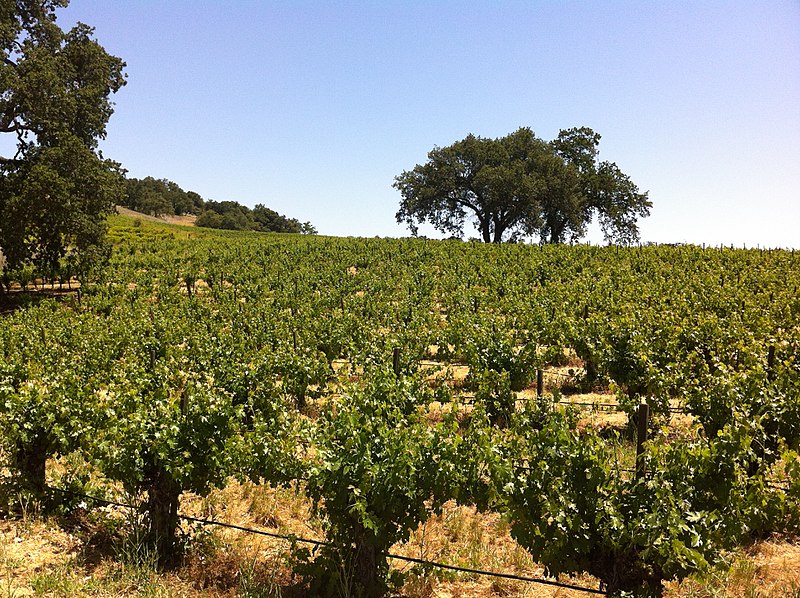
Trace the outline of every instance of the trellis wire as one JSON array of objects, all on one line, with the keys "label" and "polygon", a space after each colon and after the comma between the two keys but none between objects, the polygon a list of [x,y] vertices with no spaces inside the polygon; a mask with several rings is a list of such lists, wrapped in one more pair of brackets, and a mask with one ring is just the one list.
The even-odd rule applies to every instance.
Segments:
[{"label": "trellis wire", "polygon": [[[606,595],[606,591],[546,579],[463,567],[385,552],[384,557],[442,569],[472,574],[513,580],[546,585],[601,595]],[[293,543],[299,542],[313,545],[318,547],[325,546],[333,546],[333,543],[287,534],[282,534],[249,528],[219,521],[177,514],[177,518],[186,521],[207,525],[218,526],[235,530],[289,541]],[[64,489],[48,486],[49,490],[71,495],[103,504],[129,509],[138,510],[137,506],[101,498]]]}]

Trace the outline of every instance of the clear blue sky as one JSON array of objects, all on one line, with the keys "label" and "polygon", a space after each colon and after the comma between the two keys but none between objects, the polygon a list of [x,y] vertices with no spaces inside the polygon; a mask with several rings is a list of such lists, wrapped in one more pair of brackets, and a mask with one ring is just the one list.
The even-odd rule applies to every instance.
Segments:
[{"label": "clear blue sky", "polygon": [[391,186],[395,175],[424,161],[431,147],[447,145],[470,134],[496,138],[528,125],[542,138],[552,139],[562,127],[589,126],[601,134],[600,157],[617,163],[653,200],[652,216],[641,223],[643,241],[800,247],[800,5],[798,1],[645,2],[601,1],[296,1],[76,0],[58,15],[63,28],[79,20],[95,27],[99,42],[127,62],[128,84],[115,98],[116,106],[103,147],[105,155],[121,162],[131,176],[167,178],[210,199],[266,204],[282,213],[313,222],[322,234],[395,237],[408,234],[394,219],[400,196]]}]

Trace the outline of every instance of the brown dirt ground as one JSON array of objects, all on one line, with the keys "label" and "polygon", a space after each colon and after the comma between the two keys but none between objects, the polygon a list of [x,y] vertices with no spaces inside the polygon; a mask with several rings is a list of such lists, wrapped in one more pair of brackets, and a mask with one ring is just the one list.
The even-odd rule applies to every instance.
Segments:
[{"label": "brown dirt ground", "polygon": [[[110,558],[89,565],[85,560],[85,538],[69,532],[50,521],[0,521],[0,592],[19,597],[37,595],[74,595],[131,596],[150,595],[135,576],[129,579]],[[392,548],[394,553],[464,566],[538,577],[544,572],[510,537],[508,524],[497,514],[481,514],[470,508],[448,504],[441,515],[434,516],[414,533],[409,542]],[[211,554],[194,554],[180,570],[152,577],[157,585],[168,590],[164,596],[236,596],[244,569],[257,569],[266,582],[289,590],[293,578],[287,567],[288,542],[229,530],[214,531],[216,551]],[[731,570],[709,574],[705,578],[666,583],[666,598],[753,596],[771,598],[800,595],[800,545],[772,538],[733,555]],[[302,537],[321,537],[318,523],[310,515],[306,501],[292,492],[233,483],[205,499],[187,497],[181,510],[199,516],[210,516],[239,525],[296,534]],[[530,583],[463,574],[409,577],[399,594],[409,598],[571,597],[588,596],[583,592]],[[71,580],[60,591],[42,593],[35,581],[48,573]],[[596,588],[597,581],[585,575],[572,578],[564,577],[559,581]],[[407,572],[411,564],[394,560],[391,566]]]}]

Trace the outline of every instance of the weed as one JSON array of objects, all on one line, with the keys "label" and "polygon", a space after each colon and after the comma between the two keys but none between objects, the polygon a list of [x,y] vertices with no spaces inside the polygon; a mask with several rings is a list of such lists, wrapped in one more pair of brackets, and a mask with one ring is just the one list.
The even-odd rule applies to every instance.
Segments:
[{"label": "weed", "polygon": [[277,570],[267,571],[263,563],[259,561],[255,552],[250,555],[243,555],[242,563],[239,569],[239,582],[237,590],[237,595],[249,598],[280,598],[282,594],[280,587],[273,581],[276,578]]},{"label": "weed", "polygon": [[58,595],[67,596],[74,595],[82,588],[83,584],[76,580],[75,576],[71,573],[74,564],[70,564],[61,566],[52,571],[38,573],[33,576],[30,581],[31,588],[36,595]]},{"label": "weed", "polygon": [[16,598],[18,595],[16,587],[14,583],[15,575],[15,570],[19,563],[9,556],[5,540],[0,545],[0,571],[2,571],[2,586],[0,589],[4,598]]},{"label": "weed", "polygon": [[148,540],[148,530],[144,514],[138,509],[125,509],[125,533],[115,549],[117,559],[133,572],[135,577],[146,580],[158,569],[158,556],[154,546]]},{"label": "weed", "polygon": [[407,575],[404,583],[400,591],[402,596],[409,598],[431,598],[434,594],[434,585],[436,580],[435,576],[425,572],[419,573],[412,572]]}]

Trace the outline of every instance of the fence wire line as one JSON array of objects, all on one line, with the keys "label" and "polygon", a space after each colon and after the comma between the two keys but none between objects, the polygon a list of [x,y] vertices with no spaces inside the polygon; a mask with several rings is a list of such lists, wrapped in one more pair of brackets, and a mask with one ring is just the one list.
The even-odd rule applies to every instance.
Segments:
[{"label": "fence wire line", "polygon": [[562,401],[557,401],[558,404],[563,405],[581,406],[590,407],[598,409],[604,409],[618,411],[624,411],[623,407],[618,404],[605,403],[583,402],[564,400],[560,400]]},{"label": "fence wire line", "polygon": [[[388,558],[449,570],[466,573],[513,580],[552,586],[606,596],[606,591],[546,579],[463,567],[385,552],[383,555]],[[217,526],[293,542],[307,543],[318,547],[323,546],[333,546],[333,543],[300,537],[294,535],[282,534],[249,528],[219,521],[200,518],[178,514],[176,518],[201,524]],[[47,486],[50,490],[86,499],[103,504],[136,510],[140,510],[137,506],[92,496],[64,489]]]},{"label": "fence wire line", "polygon": [[577,372],[573,374],[564,373],[555,371],[542,369],[542,373],[548,375],[561,377],[571,379],[576,379],[578,376]]},{"label": "fence wire line", "polygon": [[[590,407],[597,410],[601,410],[622,412],[626,411],[624,407],[617,403],[582,402],[578,401],[562,400],[554,401],[554,404],[563,405],[568,405],[582,407]],[[671,413],[690,414],[689,408],[684,407],[674,407],[670,406],[665,409]],[[524,397],[514,399],[518,402],[532,402],[546,397],[548,395],[536,396],[538,397],[528,398]]]},{"label": "fence wire line", "polygon": [[[784,492],[789,492],[791,489],[791,480],[787,478],[782,480],[768,481],[764,481],[765,486],[776,490],[780,490]],[[539,471],[538,469],[530,466],[518,464],[513,464],[514,470],[534,472]],[[636,469],[616,466],[612,469],[622,473],[635,474],[639,473]]]}]

